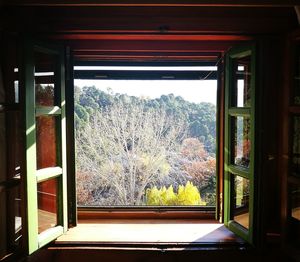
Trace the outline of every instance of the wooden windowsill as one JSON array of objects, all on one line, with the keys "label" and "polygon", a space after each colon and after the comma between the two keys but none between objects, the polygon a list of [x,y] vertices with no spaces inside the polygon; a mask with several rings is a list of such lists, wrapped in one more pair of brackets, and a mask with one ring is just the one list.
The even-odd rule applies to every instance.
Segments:
[{"label": "wooden windowsill", "polygon": [[55,246],[89,246],[106,247],[153,248],[178,248],[213,247],[245,247],[246,245],[245,241],[240,238],[230,231],[222,224],[209,220],[175,219],[169,220],[165,219],[161,220],[153,220],[139,219],[135,220],[115,219],[100,219],[98,220],[88,220],[79,223],[77,227],[72,228],[66,233],[60,237],[55,242]]},{"label": "wooden windowsill", "polygon": [[84,221],[90,220],[105,219],[134,219],[132,220],[147,219],[155,220],[160,219],[188,219],[209,220],[213,220],[215,217],[215,207],[194,207],[180,208],[176,207],[171,208],[169,207],[155,208],[151,207],[125,208],[118,208],[113,208],[77,208],[78,219]]}]

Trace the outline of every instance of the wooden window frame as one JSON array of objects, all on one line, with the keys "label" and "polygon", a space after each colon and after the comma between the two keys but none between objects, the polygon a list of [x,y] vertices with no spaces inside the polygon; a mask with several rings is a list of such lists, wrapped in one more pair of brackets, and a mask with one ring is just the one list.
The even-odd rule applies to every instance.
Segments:
[{"label": "wooden window frame", "polygon": [[[20,180],[24,189],[24,206],[27,207],[24,216],[24,227],[23,244],[29,255],[67,231],[68,227],[67,222],[67,178],[66,155],[66,117],[65,110],[66,106],[65,99],[65,87],[64,76],[65,70],[63,52],[62,48],[42,43],[32,39],[26,38],[23,44],[23,57],[20,71],[22,91],[21,95],[24,108],[24,130],[26,130],[25,139],[25,157],[23,165],[24,174]],[[59,117],[57,130],[58,156],[58,166],[41,169],[37,170],[36,139],[36,116],[54,116]],[[34,52],[46,54],[55,55],[57,60],[55,62],[55,85],[57,89],[57,95],[54,99],[54,106],[50,107],[37,107],[35,104],[35,84]],[[58,178],[58,184],[57,191],[58,195],[57,204],[58,208],[57,213],[57,225],[38,234],[38,204],[37,187],[39,183],[54,178]]]},{"label": "wooden window frame", "polygon": [[281,188],[282,192],[281,225],[282,243],[285,250],[294,258],[298,257],[299,251],[299,236],[298,239],[294,236],[299,232],[300,224],[299,220],[292,217],[291,194],[291,187],[300,187],[300,179],[299,174],[293,174],[292,172],[294,127],[294,117],[300,117],[300,105],[294,102],[295,95],[295,90],[296,86],[294,78],[299,75],[300,66],[297,60],[300,56],[300,31],[298,30],[289,35],[286,42],[285,64],[285,72],[284,87],[281,93],[283,99],[281,103],[282,110],[281,119],[282,123],[281,136],[281,146],[280,151],[281,159],[279,167],[282,174],[282,183]]},{"label": "wooden window frame", "polygon": [[[247,241],[252,244],[253,242],[254,215],[255,191],[255,175],[256,169],[255,160],[257,157],[255,154],[255,139],[257,131],[255,122],[256,102],[255,96],[256,78],[256,58],[255,45],[250,46],[243,46],[231,49],[228,53],[226,59],[226,76],[225,99],[225,155],[225,167],[224,173],[225,177],[224,188],[224,194],[227,196],[224,202],[224,224],[232,231]],[[250,167],[246,169],[247,168],[240,167],[232,163],[232,158],[231,154],[232,150],[232,130],[233,128],[232,117],[248,117],[250,121],[250,140],[251,144],[250,163]],[[250,84],[251,88],[251,104],[247,107],[232,106],[232,96],[234,86],[233,81],[233,63],[234,59],[246,57],[251,55],[251,80]],[[249,198],[250,196],[249,205],[249,228],[247,229],[238,223],[233,218],[233,188],[234,184],[233,179],[236,175],[249,180],[250,187]]]},{"label": "wooden window frame", "polygon": [[[70,222],[71,226],[75,226],[78,221],[84,221],[92,219],[112,219],[116,218],[137,219],[193,219],[207,219],[213,221],[223,221],[222,198],[223,185],[222,181],[223,175],[223,166],[220,162],[223,157],[223,150],[220,150],[223,140],[223,110],[222,108],[224,95],[223,86],[223,61],[219,53],[219,60],[212,62],[188,62],[184,61],[176,62],[146,62],[142,63],[124,62],[86,62],[80,61],[74,62],[74,66],[158,66],[218,66],[217,71],[212,73],[204,71],[200,72],[200,76],[205,79],[212,79],[217,80],[216,129],[216,175],[217,179],[216,188],[216,206],[212,207],[119,207],[77,207],[76,201],[76,192],[70,193],[73,195],[72,206],[76,206],[76,212],[71,207],[68,213],[73,212],[73,218]],[[110,71],[106,70],[93,72],[85,71],[73,72],[73,78],[82,77],[79,79],[100,79],[96,77],[99,74],[108,76],[104,79],[123,79],[127,76],[125,79],[156,80],[162,80],[164,75],[173,75],[174,79],[195,80],[199,80],[199,71],[160,71],[160,70],[149,72],[139,71]],[[72,80],[67,88],[68,92],[68,102],[72,101],[73,112],[69,110],[67,115],[67,119],[74,119],[74,95],[71,90],[74,90]],[[72,181],[72,189],[76,191],[75,181]],[[75,155],[74,157],[71,162],[75,163]],[[75,148],[73,144],[70,148]],[[74,169],[74,177],[76,175]],[[69,173],[68,179],[71,177]],[[74,136],[74,133],[70,136]]]}]

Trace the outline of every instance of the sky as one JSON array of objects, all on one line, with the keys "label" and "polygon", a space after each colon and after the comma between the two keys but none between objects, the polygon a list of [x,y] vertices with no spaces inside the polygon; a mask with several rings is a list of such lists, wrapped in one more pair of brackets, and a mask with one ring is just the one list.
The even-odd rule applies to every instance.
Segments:
[{"label": "sky", "polygon": [[[93,80],[87,80],[75,79],[74,84],[79,87],[90,86],[94,86],[99,89],[106,92],[110,89],[113,94],[119,93],[120,94],[126,94],[132,96],[154,98],[158,98],[162,95],[174,94],[176,96],[180,96],[187,101],[196,103],[205,102],[209,102],[216,105],[217,101],[217,80],[109,80],[105,79]],[[143,70],[148,71],[155,70],[166,71],[164,70],[179,71],[207,71],[208,73],[217,70],[217,66],[195,66],[191,67],[187,66],[168,67],[162,66],[157,67],[145,66],[141,67],[133,66],[88,66],[75,66],[74,70],[111,70],[109,71],[118,70]],[[244,80],[239,79],[237,83],[237,107],[243,107],[244,103]],[[244,66],[239,66],[237,71],[244,71]]]},{"label": "sky", "polygon": [[217,80],[83,80],[75,79],[74,85],[81,87],[88,86],[94,86],[99,89],[106,92],[109,87],[115,95],[117,93],[140,97],[158,98],[162,95],[174,94],[176,96],[180,96],[186,100],[190,102],[198,103],[203,102],[208,102],[212,103],[216,105],[217,93]]}]

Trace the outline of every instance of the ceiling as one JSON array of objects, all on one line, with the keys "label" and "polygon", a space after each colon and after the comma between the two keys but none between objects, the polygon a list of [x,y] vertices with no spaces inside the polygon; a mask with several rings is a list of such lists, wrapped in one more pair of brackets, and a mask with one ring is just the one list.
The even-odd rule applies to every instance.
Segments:
[{"label": "ceiling", "polygon": [[242,1],[222,0],[154,0],[76,0],[69,3],[59,0],[46,1],[38,0],[10,0],[5,2],[1,9],[1,25],[4,30],[17,34],[27,32],[38,38],[51,39],[62,42],[72,47],[76,60],[133,61],[189,60],[193,61],[204,60],[212,61],[234,45],[241,42],[245,43],[265,36],[279,37],[295,30],[298,26],[297,18],[294,6],[299,1],[283,0],[246,0]]}]

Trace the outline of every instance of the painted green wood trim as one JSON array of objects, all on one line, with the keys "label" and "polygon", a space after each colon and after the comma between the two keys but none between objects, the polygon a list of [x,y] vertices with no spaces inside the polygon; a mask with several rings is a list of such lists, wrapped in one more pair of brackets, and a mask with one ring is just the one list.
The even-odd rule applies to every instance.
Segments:
[{"label": "painted green wood trim", "polygon": [[[251,53],[251,68],[252,72],[250,85],[251,91],[251,112],[250,121],[251,125],[250,132],[251,141],[250,164],[250,187],[249,210],[249,240],[248,238],[249,243],[253,244],[254,240],[254,204],[256,200],[255,197],[255,188],[256,182],[257,168],[255,162],[257,152],[256,151],[256,134],[259,132],[256,126],[256,119],[255,119],[257,104],[258,98],[256,101],[256,51],[254,46],[250,47]],[[257,214],[260,210],[255,210],[256,214],[256,217],[258,217]]]},{"label": "painted green wood trim", "polygon": [[[223,220],[221,216],[222,212],[222,206],[219,186],[220,184],[220,175],[219,173],[221,164],[220,161],[220,155],[221,151],[220,146],[220,138],[222,134],[220,134],[220,124],[221,126],[220,120],[221,122],[223,118],[221,115],[221,109],[220,105],[222,101],[221,102],[222,84],[222,78],[223,62],[218,63],[217,78],[218,78],[217,85],[217,104],[216,119],[218,119],[218,121],[216,121],[216,160],[217,158],[216,165],[216,195],[217,195],[215,203],[216,208],[215,209],[215,219],[220,221],[221,223]],[[219,57],[218,61],[221,61],[221,57]]]},{"label": "painted green wood trim", "polygon": [[46,44],[41,42],[35,41],[34,48],[35,51],[38,52],[45,54],[59,55],[59,51],[57,50],[57,46],[52,46],[51,48],[50,44],[47,44],[47,48],[45,45]]},{"label": "painted green wood trim", "polygon": [[38,244],[37,240],[38,236],[38,206],[37,195],[36,172],[36,135],[35,112],[35,97],[34,74],[34,60],[33,62],[34,54],[33,46],[32,42],[27,39],[24,42],[24,46],[23,50],[24,56],[24,62],[22,66],[24,71],[22,76],[24,79],[25,105],[25,117],[26,139],[26,156],[25,154],[26,162],[26,169],[25,176],[26,176],[25,187],[27,208],[27,218],[28,254],[31,254],[38,249]]},{"label": "painted green wood trim", "polygon": [[[65,134],[65,103],[64,94],[65,90],[64,79],[64,60],[63,49],[49,47],[42,44],[37,44],[32,41],[26,40],[24,46],[24,61],[22,67],[24,71],[22,75],[24,79],[25,99],[25,116],[26,138],[26,178],[25,185],[27,212],[28,242],[28,254],[31,254],[39,248],[45,245],[56,238],[67,230],[67,221],[66,212],[67,208],[66,187],[66,177]],[[46,53],[51,54],[55,54],[57,60],[56,67],[57,77],[56,84],[59,94],[55,102],[55,106],[51,107],[35,107],[34,62],[35,52]],[[41,115],[55,115],[57,123],[57,139],[58,143],[57,148],[58,163],[59,167],[36,170],[36,117]],[[48,230],[38,235],[38,212],[37,189],[37,183],[53,178],[58,176],[58,226]]]},{"label": "painted green wood trim", "polygon": [[241,237],[245,240],[249,242],[250,242],[250,234],[249,230],[245,228],[238,223],[233,220],[230,220],[228,223],[228,228],[233,232]]},{"label": "painted green wood trim", "polygon": [[54,76],[55,74],[54,83],[54,103],[59,109],[60,107],[60,115],[55,118],[56,122],[56,160],[59,166],[61,166],[62,170],[62,175],[58,178],[57,182],[58,182],[57,188],[58,192],[57,197],[57,220],[58,225],[64,227],[63,214],[63,188],[64,190],[63,183],[62,184],[64,174],[62,156],[63,155],[62,150],[62,114],[63,113],[61,107],[61,91],[64,87],[61,83],[61,63],[63,62],[60,55],[59,48],[56,48],[55,61],[55,69]]},{"label": "painted green wood trim", "polygon": [[63,234],[63,227],[61,226],[56,226],[56,227],[48,229],[38,235],[38,248],[40,248],[44,246],[50,242],[54,240]]},{"label": "painted green wood trim", "polygon": [[[255,81],[256,83],[255,74],[255,67],[256,63],[255,56],[255,49],[253,45],[249,47],[243,47],[235,48],[229,51],[226,57],[225,77],[226,75],[225,84],[225,131],[224,138],[225,142],[224,167],[224,224],[230,228],[230,229],[250,243],[253,243],[253,224],[254,198],[254,179],[255,165],[254,161],[255,157],[255,118],[254,120],[255,112]],[[232,165],[231,162],[232,132],[233,126],[232,116],[249,116],[251,125],[250,130],[251,151],[250,156],[250,166],[248,171],[246,172]],[[231,96],[233,84],[232,74],[233,68],[233,60],[237,58],[241,58],[247,56],[251,56],[251,71],[252,71],[250,84],[251,90],[251,104],[250,108],[231,108]],[[249,212],[249,230],[246,229],[232,221],[233,195],[232,197],[233,178],[236,174],[249,179],[250,187]]]},{"label": "painted green wood trim", "polygon": [[39,106],[41,107],[36,107],[36,116],[39,117],[37,116],[50,115],[59,115],[61,114],[61,110],[60,107],[56,106],[50,107]]},{"label": "painted green wood trim", "polygon": [[36,173],[37,183],[43,182],[43,181],[55,178],[61,175],[63,171],[61,167],[47,167],[49,168],[45,168],[37,170]]},{"label": "painted green wood trim", "polygon": [[229,167],[231,156],[230,143],[231,143],[229,135],[230,131],[229,132],[231,118],[228,111],[229,110],[230,98],[230,92],[229,87],[231,83],[231,79],[230,75],[232,71],[232,66],[230,56],[227,54],[225,58],[225,90],[224,94],[225,98],[225,117],[224,122],[225,120],[224,127],[224,194],[223,198],[224,204],[224,223],[227,227],[230,220],[230,207],[231,185],[231,181],[229,171]]},{"label": "painted green wood trim", "polygon": [[229,55],[231,59],[240,58],[241,58],[252,55],[253,54],[252,51],[253,51],[251,46],[246,47],[244,46],[240,46],[235,47],[228,52]]},{"label": "painted green wood trim", "polygon": [[229,108],[228,110],[228,114],[231,116],[237,116],[235,117],[239,116],[250,117],[251,113],[251,108],[238,108],[234,107],[236,108]]},{"label": "painted green wood trim", "polygon": [[60,103],[61,111],[61,149],[62,157],[61,157],[63,173],[62,178],[62,182],[61,180],[62,186],[61,199],[59,199],[60,204],[58,205],[62,205],[62,217],[60,218],[64,229],[64,232],[66,232],[68,228],[68,215],[67,182],[67,165],[66,132],[66,106],[65,85],[66,85],[65,80],[65,62],[64,51],[62,47],[60,50],[60,67],[59,67],[61,94],[60,92],[61,105]]},{"label": "painted green wood trim", "polygon": [[234,175],[237,175],[247,179],[251,178],[250,177],[250,170],[245,168],[233,165],[229,165],[228,168],[228,172]]}]

